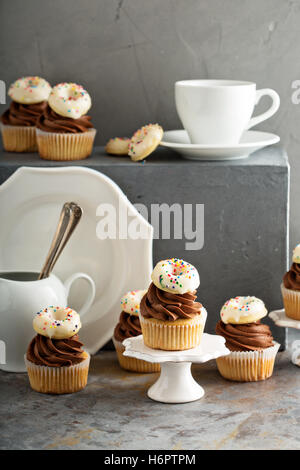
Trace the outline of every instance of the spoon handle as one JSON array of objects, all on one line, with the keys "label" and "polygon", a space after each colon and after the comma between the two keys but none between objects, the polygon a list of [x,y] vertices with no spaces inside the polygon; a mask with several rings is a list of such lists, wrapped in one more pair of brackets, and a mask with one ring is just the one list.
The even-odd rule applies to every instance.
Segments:
[{"label": "spoon handle", "polygon": [[82,214],[82,210],[80,206],[75,203],[71,202],[70,205],[70,212],[71,210],[70,218],[68,224],[64,233],[64,236],[51,262],[48,267],[47,272],[47,278],[53,269],[53,268],[67,243],[79,222],[81,218]]},{"label": "spoon handle", "polygon": [[38,278],[39,280],[48,277],[49,268],[51,265],[63,238],[65,232],[67,228],[71,216],[71,212],[70,203],[64,203],[60,216],[56,231],[53,238],[51,245],[44,264]]}]

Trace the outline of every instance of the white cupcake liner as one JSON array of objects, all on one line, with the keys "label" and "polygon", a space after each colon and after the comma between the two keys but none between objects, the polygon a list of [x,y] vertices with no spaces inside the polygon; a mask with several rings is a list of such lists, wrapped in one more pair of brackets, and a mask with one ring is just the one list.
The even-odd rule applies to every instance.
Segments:
[{"label": "white cupcake liner", "polygon": [[1,129],[3,145],[5,150],[11,152],[21,152],[19,153],[33,152],[37,151],[36,128],[35,126],[17,126],[7,125],[0,122],[0,129]]},{"label": "white cupcake liner", "polygon": [[200,345],[202,336],[206,322],[207,314],[206,310],[202,306],[201,314],[189,320],[180,320],[172,322],[168,321],[164,322],[159,320],[144,318],[140,312],[139,316],[145,344],[149,347],[154,349],[169,350],[183,350],[195,348]]},{"label": "white cupcake liner", "polygon": [[142,360],[122,355],[125,350],[124,345],[113,337],[112,339],[116,350],[120,366],[124,369],[129,371],[141,373],[152,373],[160,371],[160,364],[152,363]]},{"label": "white cupcake liner", "polygon": [[90,355],[86,352],[84,353],[88,356],[80,363],[72,366],[54,367],[36,365],[27,359],[26,354],[24,357],[25,363],[29,377],[31,387],[35,390],[42,393],[62,394],[67,393],[72,393],[83,389],[87,383],[88,372],[90,360]]},{"label": "white cupcake liner", "polygon": [[219,371],[224,378],[235,381],[250,382],[264,380],[268,378],[272,375],[276,356],[280,346],[280,344],[274,341],[274,345],[268,348],[257,351],[232,351],[229,355],[221,357],[216,360]]},{"label": "white cupcake liner", "polygon": [[285,310],[286,316],[289,316],[288,317],[296,320],[300,320],[300,291],[296,291],[291,289],[286,288],[282,283],[281,285],[281,289]]},{"label": "white cupcake liner", "polygon": [[96,129],[90,129],[86,132],[72,134],[70,133],[56,133],[43,131],[37,128],[36,131],[38,150],[40,157],[47,160],[62,161],[68,161],[85,159],[92,153],[93,145],[96,133]]}]

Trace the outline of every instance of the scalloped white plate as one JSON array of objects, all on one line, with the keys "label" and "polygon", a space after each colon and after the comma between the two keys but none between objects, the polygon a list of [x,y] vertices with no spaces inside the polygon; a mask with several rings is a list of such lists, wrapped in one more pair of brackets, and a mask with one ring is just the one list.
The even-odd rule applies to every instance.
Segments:
[{"label": "scalloped white plate", "polygon": [[[5,271],[11,270],[40,271],[51,243],[63,203],[67,201],[76,201],[83,209],[83,217],[56,265],[53,272],[63,281],[74,272],[85,272],[93,278],[97,288],[95,300],[90,310],[85,316],[80,336],[88,352],[93,354],[111,338],[120,313],[120,297],[128,290],[145,288],[149,285],[152,268],[152,246],[153,230],[151,226],[136,210],[118,186],[110,178],[99,172],[79,166],[67,166],[69,167],[47,168],[21,167],[4,183],[0,186],[0,270]],[[149,235],[147,239],[133,240],[129,239],[101,240],[96,237],[96,226],[100,219],[95,213],[100,203],[110,203],[115,207],[118,219],[119,209],[127,210],[146,230]],[[69,296],[69,305],[76,309],[81,306],[83,297],[89,287],[79,281]]]}]

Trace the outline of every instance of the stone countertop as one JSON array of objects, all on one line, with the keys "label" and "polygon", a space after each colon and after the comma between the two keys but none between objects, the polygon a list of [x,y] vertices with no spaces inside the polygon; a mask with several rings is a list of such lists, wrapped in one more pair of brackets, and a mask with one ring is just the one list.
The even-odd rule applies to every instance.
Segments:
[{"label": "stone countertop", "polygon": [[123,371],[118,364],[115,352],[103,351],[92,359],[88,383],[86,389],[74,395],[54,396],[39,394],[31,390],[26,374],[0,373],[0,449],[77,449],[136,450],[140,449],[181,450],[210,449],[300,449],[299,435],[300,431],[300,370],[290,362],[287,352],[278,354],[273,376],[268,381],[253,383],[235,383],[224,380],[217,371],[215,360],[203,365],[193,365],[193,376],[204,387],[206,394],[201,400],[187,404],[169,405],[151,401],[146,395],[146,391],[155,380],[156,374],[142,375]]}]

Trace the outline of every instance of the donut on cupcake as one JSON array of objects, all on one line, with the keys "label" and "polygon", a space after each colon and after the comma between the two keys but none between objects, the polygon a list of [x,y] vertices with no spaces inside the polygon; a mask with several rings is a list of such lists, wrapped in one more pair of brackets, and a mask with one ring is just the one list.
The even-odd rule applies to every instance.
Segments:
[{"label": "donut on cupcake", "polygon": [[4,149],[11,152],[33,152],[37,150],[36,133],[36,123],[40,115],[44,112],[47,107],[47,102],[51,89],[50,84],[43,78],[36,76],[28,76],[16,80],[9,88],[8,94],[12,100],[10,106],[1,117],[1,130]]},{"label": "donut on cupcake", "polygon": [[200,345],[207,315],[206,311],[202,304],[196,301],[197,297],[197,289],[200,283],[199,274],[195,267],[185,261],[175,258],[161,261],[156,265],[151,276],[152,280],[147,292],[143,297],[141,301],[140,312],[140,319],[144,342],[150,348],[166,350],[184,350],[194,348]]},{"label": "donut on cupcake", "polygon": [[135,372],[147,373],[158,372],[160,369],[160,365],[158,364],[148,362],[134,358],[122,356],[125,349],[122,343],[127,338],[138,336],[142,334],[139,317],[140,307],[140,302],[143,296],[148,291],[144,290],[136,290],[125,293],[121,300],[122,311],[120,315],[119,321],[114,330],[113,341],[117,354],[120,366],[124,369]]},{"label": "donut on cupcake", "polygon": [[261,323],[261,319],[267,315],[267,310],[262,300],[252,296],[239,296],[234,298],[229,299],[223,306],[220,313],[221,318],[216,327],[216,333],[224,337],[226,341],[226,347],[232,352],[227,356],[220,357],[216,360],[219,372],[226,379],[235,381],[248,382],[263,380],[268,378],[272,375],[276,355],[280,345],[274,341],[269,326]]},{"label": "donut on cupcake", "polygon": [[43,393],[56,394],[72,393],[83,389],[87,383],[90,358],[89,354],[83,350],[83,345],[79,340],[78,332],[81,328],[80,315],[75,311],[68,307],[64,308],[57,306],[50,306],[38,312],[33,321],[33,328],[37,334],[30,343],[25,357],[25,361],[30,382],[31,387],[36,391]]},{"label": "donut on cupcake", "polygon": [[53,88],[50,94],[47,107],[39,118],[37,124],[37,141],[39,154],[41,158],[49,160],[78,160],[87,158],[91,153],[96,132],[91,122],[91,117],[86,114],[89,110],[91,106],[91,98],[87,91],[80,85],[73,83],[60,83]]}]

